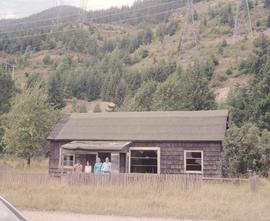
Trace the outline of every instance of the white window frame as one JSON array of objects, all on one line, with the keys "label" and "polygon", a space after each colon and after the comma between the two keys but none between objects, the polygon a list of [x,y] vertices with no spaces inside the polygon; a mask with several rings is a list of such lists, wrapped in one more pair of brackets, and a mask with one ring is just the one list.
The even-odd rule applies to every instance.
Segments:
[{"label": "white window frame", "polygon": [[157,174],[160,174],[160,147],[130,147],[129,150],[129,166],[128,171],[130,175],[131,171],[131,151],[134,150],[152,150],[157,151]]},{"label": "white window frame", "polygon": [[[198,174],[203,174],[204,168],[204,155],[202,150],[184,150],[184,171],[185,173]],[[186,163],[187,157],[186,158],[187,153],[195,153],[193,152],[197,153],[201,153],[201,171],[190,171],[186,169],[186,165],[187,167]]]},{"label": "white window frame", "polygon": [[[73,168],[74,164],[75,166],[76,159],[75,158],[75,154],[71,154],[67,153],[68,154],[63,154],[62,162],[63,168]],[[73,165],[73,166],[65,166],[64,163],[64,157],[67,156],[73,156],[73,162],[74,160]]]}]

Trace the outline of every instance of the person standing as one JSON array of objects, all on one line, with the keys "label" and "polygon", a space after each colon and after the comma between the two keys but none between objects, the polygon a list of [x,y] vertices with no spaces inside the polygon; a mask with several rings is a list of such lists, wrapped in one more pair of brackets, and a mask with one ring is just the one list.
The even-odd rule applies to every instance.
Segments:
[{"label": "person standing", "polygon": [[83,167],[79,160],[77,160],[77,162],[73,167],[74,172],[77,173],[82,173],[83,169]]},{"label": "person standing", "polygon": [[85,173],[92,173],[92,167],[89,161],[87,161],[85,168]]},{"label": "person standing", "polygon": [[94,166],[94,173],[96,174],[101,173],[102,163],[101,164],[101,159],[98,157],[96,162]]},{"label": "person standing", "polygon": [[105,161],[102,165],[101,171],[104,173],[111,173],[111,162],[109,162],[109,158],[107,156],[105,160]]}]

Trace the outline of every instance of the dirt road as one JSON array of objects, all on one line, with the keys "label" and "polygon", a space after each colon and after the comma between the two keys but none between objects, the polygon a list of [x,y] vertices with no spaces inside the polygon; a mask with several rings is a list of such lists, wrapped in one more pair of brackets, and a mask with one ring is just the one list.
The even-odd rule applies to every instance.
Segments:
[{"label": "dirt road", "polygon": [[31,221],[177,221],[176,219],[172,219],[162,218],[161,219],[157,218],[140,218],[122,217],[102,216],[92,215],[76,214],[72,213],[60,212],[39,212],[27,211],[23,211],[23,214]]}]

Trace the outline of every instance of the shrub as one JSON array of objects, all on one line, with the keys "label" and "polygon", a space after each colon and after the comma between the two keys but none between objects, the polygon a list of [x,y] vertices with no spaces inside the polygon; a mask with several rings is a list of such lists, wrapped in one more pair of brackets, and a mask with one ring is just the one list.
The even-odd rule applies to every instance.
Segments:
[{"label": "shrub", "polygon": [[99,104],[95,104],[97,105],[95,106],[93,111],[94,113],[98,113],[102,112]]}]

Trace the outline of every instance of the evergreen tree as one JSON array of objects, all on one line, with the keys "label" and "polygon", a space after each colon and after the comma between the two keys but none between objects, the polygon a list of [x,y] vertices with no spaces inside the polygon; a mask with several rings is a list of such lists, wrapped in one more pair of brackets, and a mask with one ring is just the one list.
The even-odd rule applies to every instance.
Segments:
[{"label": "evergreen tree", "polygon": [[267,28],[270,28],[270,15],[268,15],[267,22]]},{"label": "evergreen tree", "polygon": [[9,111],[10,107],[10,100],[15,94],[15,84],[11,77],[9,73],[4,73],[4,71],[2,70],[0,70],[0,115]]},{"label": "evergreen tree", "polygon": [[216,109],[215,97],[213,91],[211,91],[209,86],[209,82],[206,77],[202,75],[200,71],[200,67],[197,65],[194,66],[189,68],[188,69],[185,73],[181,75],[179,87],[181,88],[181,100],[182,104],[181,105],[183,110],[207,110]]},{"label": "evergreen tree", "polygon": [[144,82],[141,87],[140,87],[132,98],[128,97],[127,96],[128,101],[130,99],[130,102],[126,102],[126,109],[130,111],[150,111],[152,106],[153,106],[153,96],[155,92],[157,83],[153,81],[147,81],[149,82]]},{"label": "evergreen tree", "polygon": [[64,90],[63,85],[61,81],[60,74],[56,73],[50,78],[50,79],[48,83],[48,101],[57,108],[60,109],[64,107],[65,106],[64,95]]},{"label": "evergreen tree", "polygon": [[170,111],[181,110],[182,106],[181,94],[179,85],[179,81],[176,76],[171,76],[164,82],[158,85],[158,86],[154,95],[153,100],[153,104],[152,108],[153,110],[164,111]]},{"label": "evergreen tree", "polygon": [[119,106],[123,104],[121,103],[123,103],[127,93],[127,89],[128,90],[126,81],[122,78],[117,86],[115,94],[115,97],[114,102]]}]

